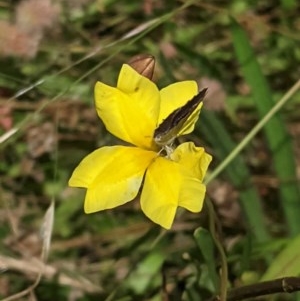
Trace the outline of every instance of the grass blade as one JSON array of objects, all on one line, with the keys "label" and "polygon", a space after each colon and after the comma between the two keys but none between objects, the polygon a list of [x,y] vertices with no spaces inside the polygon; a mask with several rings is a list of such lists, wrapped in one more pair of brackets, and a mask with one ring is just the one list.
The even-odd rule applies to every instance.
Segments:
[{"label": "grass blade", "polygon": [[[273,156],[274,168],[280,182],[279,191],[283,209],[288,226],[289,233],[293,236],[300,232],[300,224],[298,221],[300,214],[300,192],[295,180],[296,176],[294,156],[290,139],[283,120],[280,115],[274,115],[266,124],[264,130],[270,150]],[[246,34],[239,24],[232,18],[231,25],[231,31],[233,39],[234,48],[244,76],[251,89],[253,98],[255,102],[259,115],[261,118],[271,110],[274,104],[269,86],[256,59],[248,38]]]},{"label": "grass blade", "polygon": [[[264,216],[261,204],[262,204],[261,200],[256,190],[250,182],[251,177],[247,167],[244,162],[241,156],[237,156],[226,168],[225,171],[233,185],[238,188],[240,193],[239,197],[242,208],[248,222],[248,230],[251,231],[258,242],[264,242],[270,239],[264,220]],[[216,155],[220,161],[224,160],[230,152],[234,149],[235,145],[231,139],[229,134],[214,113],[203,110],[201,114],[201,125],[197,131],[201,130],[216,152]]]}]

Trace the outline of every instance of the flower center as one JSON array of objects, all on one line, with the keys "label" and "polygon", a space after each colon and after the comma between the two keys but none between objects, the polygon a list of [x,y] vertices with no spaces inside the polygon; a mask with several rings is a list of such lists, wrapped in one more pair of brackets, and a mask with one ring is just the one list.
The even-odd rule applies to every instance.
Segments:
[{"label": "flower center", "polygon": [[163,147],[159,150],[158,155],[162,157],[167,157],[165,158],[170,159],[170,157],[174,150],[174,148],[172,144],[168,145],[161,146]]}]

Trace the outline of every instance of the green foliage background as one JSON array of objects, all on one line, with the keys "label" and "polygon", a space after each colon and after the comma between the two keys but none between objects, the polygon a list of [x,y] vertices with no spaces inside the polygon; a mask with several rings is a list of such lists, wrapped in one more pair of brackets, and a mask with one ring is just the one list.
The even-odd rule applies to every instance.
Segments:
[{"label": "green foliage background", "polygon": [[[89,0],[74,1],[26,0],[13,2],[0,1],[0,238],[0,297],[6,298],[30,287],[42,271],[43,275],[38,285],[22,298],[41,300],[206,300],[226,289],[286,276],[300,276],[300,223],[299,158],[300,154],[299,91],[299,4],[296,0],[266,1],[165,1],[145,0],[141,1]],[[207,205],[201,214],[180,213],[172,230],[167,232],[150,223],[140,211],[137,200],[117,209],[90,215],[83,214],[84,191],[67,188],[67,181],[73,169],[84,156],[96,148],[116,143],[115,139],[106,132],[93,107],[93,88],[97,79],[114,86],[121,65],[135,55],[146,52],[156,57],[155,81],[161,87],[178,80],[194,79],[210,90],[195,132],[187,138],[205,146],[214,159],[207,181]],[[41,256],[45,240],[40,239],[40,228],[45,221],[44,214],[53,200],[55,202],[54,221],[50,253],[47,260]],[[228,264],[228,279],[220,278],[220,266],[224,266],[224,258]],[[288,296],[282,295],[279,299],[296,299],[296,293]],[[225,249],[226,259],[220,250],[221,245]],[[253,132],[257,124],[263,130]],[[212,212],[211,201],[214,205],[216,217]]]}]

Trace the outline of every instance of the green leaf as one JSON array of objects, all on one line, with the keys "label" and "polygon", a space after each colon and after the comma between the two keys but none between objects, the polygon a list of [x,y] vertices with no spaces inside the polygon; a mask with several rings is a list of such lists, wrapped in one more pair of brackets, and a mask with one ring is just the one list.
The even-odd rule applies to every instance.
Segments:
[{"label": "green leaf", "polygon": [[207,265],[209,274],[214,288],[216,292],[218,288],[218,275],[216,271],[216,260],[214,254],[215,254],[214,245],[211,235],[207,230],[201,227],[198,227],[194,232],[194,237],[196,241],[198,247]]},{"label": "green leaf", "polygon": [[157,250],[154,250],[148,254],[137,266],[136,270],[131,273],[129,277],[126,281],[126,286],[133,290],[137,294],[143,294],[149,286],[154,283],[161,280],[160,270],[165,259],[165,255],[161,252]]},{"label": "green leaf", "polygon": [[274,279],[283,277],[296,276],[300,276],[300,234],[296,238],[292,239],[284,249],[278,254],[276,258],[274,258],[273,263],[269,267],[263,276],[262,275],[261,281],[266,281]]}]

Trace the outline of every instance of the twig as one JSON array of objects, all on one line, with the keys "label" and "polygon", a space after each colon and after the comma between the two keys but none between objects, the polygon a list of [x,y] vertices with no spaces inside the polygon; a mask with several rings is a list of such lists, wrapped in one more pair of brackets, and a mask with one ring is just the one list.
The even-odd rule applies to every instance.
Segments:
[{"label": "twig", "polygon": [[19,299],[24,296],[28,294],[34,290],[37,286],[39,283],[41,279],[41,274],[38,274],[38,276],[34,283],[24,290],[18,293],[12,295],[1,300],[2,301],[13,301],[11,300]]},{"label": "twig", "polygon": [[47,264],[36,258],[18,259],[3,255],[0,255],[0,268],[4,270],[12,270],[19,271],[25,274],[34,274],[38,275],[42,270],[43,272],[42,276],[48,279],[53,279],[57,274],[57,280],[60,285],[65,285],[73,287],[80,289],[84,291],[93,293],[101,291],[102,289],[101,287],[93,284],[87,279],[83,277],[79,277],[77,276],[73,278],[62,272],[57,268],[51,265]]},{"label": "twig", "polygon": [[[290,293],[300,291],[300,277],[286,277],[268,281],[263,282],[236,288],[229,291],[228,290],[227,301],[235,301],[267,295],[277,293]],[[210,300],[210,301],[219,300],[219,295]]]}]

